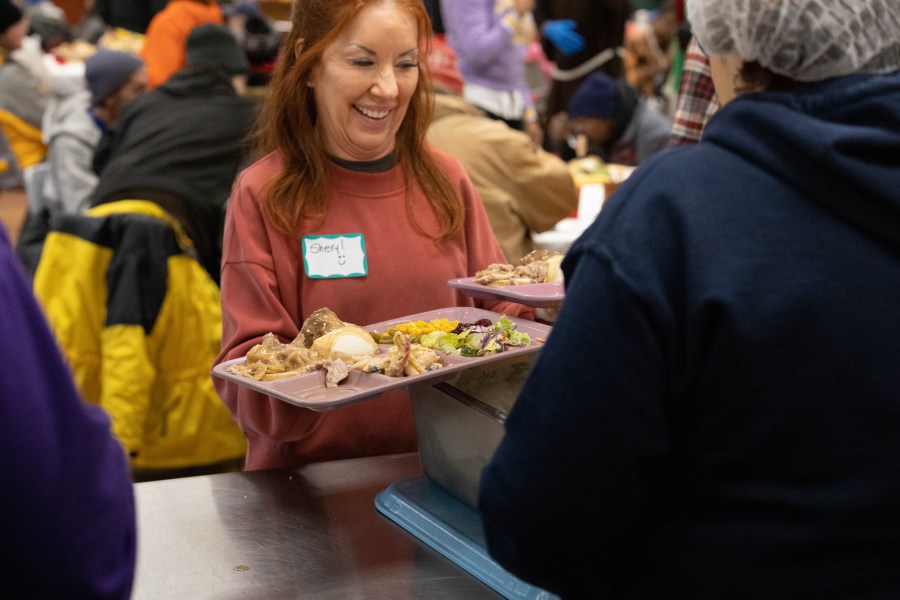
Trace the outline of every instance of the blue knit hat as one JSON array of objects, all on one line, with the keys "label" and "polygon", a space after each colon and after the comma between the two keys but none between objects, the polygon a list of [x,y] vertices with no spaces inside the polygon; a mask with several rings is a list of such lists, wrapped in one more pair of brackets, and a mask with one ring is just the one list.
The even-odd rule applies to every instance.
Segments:
[{"label": "blue knit hat", "polygon": [[618,85],[615,79],[606,73],[598,71],[590,74],[578,88],[571,98],[568,108],[569,117],[586,117],[604,119],[610,119],[616,116],[619,103],[619,96]]},{"label": "blue knit hat", "polygon": [[100,104],[107,98],[126,84],[133,73],[145,65],[138,57],[128,53],[102,48],[93,55],[87,58],[85,62],[85,75],[92,98],[92,103],[95,107]]}]

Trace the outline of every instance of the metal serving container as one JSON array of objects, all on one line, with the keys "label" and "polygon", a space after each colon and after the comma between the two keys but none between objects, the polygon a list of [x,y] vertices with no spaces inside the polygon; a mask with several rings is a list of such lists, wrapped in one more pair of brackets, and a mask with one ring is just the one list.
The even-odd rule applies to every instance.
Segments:
[{"label": "metal serving container", "polygon": [[527,360],[497,367],[462,371],[451,380],[431,386],[421,386],[410,390],[417,434],[420,461],[426,476],[476,511],[480,473],[492,457],[504,434],[503,424],[514,403],[537,354],[530,354]]}]

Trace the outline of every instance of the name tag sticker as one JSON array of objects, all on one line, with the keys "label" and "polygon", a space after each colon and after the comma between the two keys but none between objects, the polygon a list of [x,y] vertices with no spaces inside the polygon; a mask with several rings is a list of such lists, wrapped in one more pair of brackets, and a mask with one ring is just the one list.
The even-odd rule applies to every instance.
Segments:
[{"label": "name tag sticker", "polygon": [[362,277],[367,275],[367,261],[364,238],[362,234],[350,234],[310,236],[304,236],[302,240],[302,249],[304,260],[304,266],[307,276],[311,278],[335,278]]}]

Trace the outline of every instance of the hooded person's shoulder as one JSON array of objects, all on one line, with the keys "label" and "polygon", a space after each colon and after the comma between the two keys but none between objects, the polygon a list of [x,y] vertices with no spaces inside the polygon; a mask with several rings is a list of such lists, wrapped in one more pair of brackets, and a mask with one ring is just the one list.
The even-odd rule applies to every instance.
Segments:
[{"label": "hooded person's shoulder", "polygon": [[712,144],[740,158],[750,168],[758,168],[811,201],[818,203],[856,226],[900,245],[900,126],[900,71],[883,75],[850,75],[805,85],[797,93],[757,93],[738,98],[720,109],[707,125],[702,142]]}]

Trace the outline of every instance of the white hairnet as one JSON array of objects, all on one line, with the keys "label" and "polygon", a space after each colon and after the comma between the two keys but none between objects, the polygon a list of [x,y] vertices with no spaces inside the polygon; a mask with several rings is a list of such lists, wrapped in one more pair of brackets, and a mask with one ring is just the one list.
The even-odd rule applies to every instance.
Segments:
[{"label": "white hairnet", "polygon": [[689,16],[694,33],[705,52],[719,54],[736,54],[746,61],[756,61],[773,72],[798,81],[814,81],[854,73],[883,73],[900,69],[900,0],[688,0]]}]

